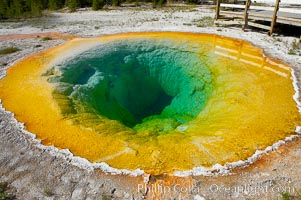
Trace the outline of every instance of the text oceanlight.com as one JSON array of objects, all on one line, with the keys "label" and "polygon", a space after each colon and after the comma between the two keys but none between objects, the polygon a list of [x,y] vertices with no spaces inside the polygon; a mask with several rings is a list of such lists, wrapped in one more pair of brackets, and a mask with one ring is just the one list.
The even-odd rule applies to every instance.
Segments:
[{"label": "text oceanlight.com", "polygon": [[210,192],[215,193],[220,193],[231,194],[235,193],[237,194],[241,193],[250,195],[254,195],[272,193],[286,193],[286,192],[290,193],[294,193],[295,191],[294,187],[289,186],[273,185],[253,185],[247,184],[236,186],[226,186],[222,185],[212,184],[209,188]]}]

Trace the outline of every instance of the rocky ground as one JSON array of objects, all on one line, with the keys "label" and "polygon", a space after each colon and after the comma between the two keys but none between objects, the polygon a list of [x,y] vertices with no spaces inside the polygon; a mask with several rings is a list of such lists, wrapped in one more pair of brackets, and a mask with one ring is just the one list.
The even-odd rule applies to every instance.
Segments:
[{"label": "rocky ground", "polygon": [[[8,182],[9,192],[14,193],[17,199],[169,199],[283,199],[292,195],[296,199],[301,199],[301,140],[298,136],[292,141],[285,144],[268,154],[261,156],[256,163],[248,167],[234,169],[227,175],[223,175],[183,177],[175,177],[164,175],[156,177],[147,175],[140,176],[116,175],[108,174],[98,170],[88,170],[80,165],[74,164],[71,159],[65,158],[51,148],[45,149],[29,134],[22,130],[22,126],[15,121],[12,114],[0,108],[0,182]],[[19,59],[34,53],[61,44],[72,37],[68,35],[53,34],[47,32],[59,32],[65,34],[70,34],[76,37],[90,37],[121,32],[154,31],[176,31],[214,33],[226,36],[239,38],[249,41],[263,49],[267,55],[283,60],[292,66],[299,83],[301,83],[301,50],[298,38],[276,35],[270,37],[265,34],[250,30],[243,32],[239,27],[214,27],[212,18],[215,14],[211,9],[203,7],[179,6],[153,10],[142,8],[127,8],[99,11],[81,10],[74,13],[49,13],[41,19],[35,19],[13,22],[1,22],[0,31],[0,49],[7,47],[17,47],[22,50],[11,54],[0,55],[0,74],[4,75],[6,69]],[[45,39],[46,35],[52,39]]]}]

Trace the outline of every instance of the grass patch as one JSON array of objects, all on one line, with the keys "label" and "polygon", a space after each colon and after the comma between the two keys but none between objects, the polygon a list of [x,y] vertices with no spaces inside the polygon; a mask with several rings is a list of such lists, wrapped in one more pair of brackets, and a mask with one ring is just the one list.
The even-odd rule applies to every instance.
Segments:
[{"label": "grass patch", "polygon": [[192,21],[195,22],[197,27],[212,27],[214,24],[214,19],[211,17],[208,16],[204,17],[198,20]]},{"label": "grass patch", "polygon": [[269,5],[265,3],[252,2],[252,6],[257,6],[268,7]]},{"label": "grass patch", "polygon": [[47,36],[45,37],[44,38],[43,36],[42,41],[44,41],[52,40],[52,38]]},{"label": "grass patch", "polygon": [[297,191],[297,198],[295,199],[301,200],[301,192],[299,191]]},{"label": "grass patch", "polygon": [[43,192],[45,196],[50,197],[54,195],[54,193],[48,188],[44,188],[44,191]]},{"label": "grass patch", "polygon": [[183,25],[188,26],[192,26],[192,24],[190,23],[183,23]]},{"label": "grass patch", "polygon": [[15,196],[11,194],[8,192],[7,193],[8,188],[8,184],[4,182],[5,183],[0,183],[0,200],[11,200],[15,199]]},{"label": "grass patch", "polygon": [[11,47],[7,47],[9,48],[0,49],[0,55],[10,54],[16,52],[21,50],[19,48]]},{"label": "grass patch", "polygon": [[274,36],[275,41],[278,42],[282,42],[281,38],[275,38]]},{"label": "grass patch", "polygon": [[102,200],[111,200],[113,198],[107,195],[103,194],[102,194],[101,197]]},{"label": "grass patch", "polygon": [[291,48],[288,52],[289,55],[297,55],[295,51],[292,49]]},{"label": "grass patch", "polygon": [[294,49],[298,49],[300,45],[300,44],[297,40],[294,40],[293,44],[292,42],[292,48]]},{"label": "grass patch", "polygon": [[281,199],[284,200],[291,200],[294,198],[287,192],[282,192],[281,195]]},{"label": "grass patch", "polygon": [[300,42],[299,44],[298,40],[294,40],[291,46],[291,47],[288,52],[289,55],[297,55],[299,50],[300,50]]}]

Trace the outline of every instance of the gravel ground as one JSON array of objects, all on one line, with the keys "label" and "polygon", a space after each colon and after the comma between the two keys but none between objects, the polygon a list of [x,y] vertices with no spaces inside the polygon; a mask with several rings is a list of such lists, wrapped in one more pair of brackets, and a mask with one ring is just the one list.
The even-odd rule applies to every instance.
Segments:
[{"label": "gravel ground", "polygon": [[[96,170],[85,170],[81,165],[76,165],[69,159],[54,153],[53,148],[46,148],[42,149],[40,144],[29,134],[22,130],[22,125],[17,123],[12,114],[0,108],[0,182],[8,182],[11,189],[18,199],[169,199],[281,199],[285,192],[299,199],[301,190],[301,140],[298,136],[292,141],[287,143],[271,153],[262,156],[257,162],[250,166],[232,170],[230,174],[223,176],[214,175],[209,177],[203,176],[179,178],[166,175],[156,177],[147,175],[142,176],[112,175]],[[198,7],[176,7],[156,10],[129,8],[101,11],[97,12],[88,10],[82,10],[75,13],[52,13],[47,17],[19,22],[2,22],[0,28],[0,49],[13,46],[22,49],[16,53],[0,56],[0,75],[4,75],[6,69],[18,60],[34,53],[64,43],[63,39],[56,39],[44,41],[35,35],[30,38],[18,34],[26,34],[56,32],[71,34],[78,37],[89,37],[124,32],[157,31],[176,31],[214,33],[226,36],[244,39],[264,49],[265,53],[272,57],[279,58],[291,65],[298,80],[299,88],[301,87],[301,48],[297,38],[276,35],[271,38],[265,34],[251,31],[244,32],[239,28],[211,27],[203,17],[213,17],[214,13],[210,9]],[[3,36],[11,34],[16,35],[12,40]]]}]

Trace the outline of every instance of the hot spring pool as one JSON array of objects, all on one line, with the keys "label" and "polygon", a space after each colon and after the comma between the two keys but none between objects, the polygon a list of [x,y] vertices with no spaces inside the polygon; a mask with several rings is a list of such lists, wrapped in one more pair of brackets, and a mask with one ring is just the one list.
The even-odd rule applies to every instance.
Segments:
[{"label": "hot spring pool", "polygon": [[0,97],[5,108],[14,113],[18,120],[25,123],[26,129],[35,134],[46,145],[52,145],[63,149],[68,148],[75,155],[80,156],[94,162],[105,162],[115,168],[133,170],[139,168],[149,173],[158,174],[190,169],[200,166],[209,167],[217,163],[221,164],[247,159],[257,150],[261,150],[286,137],[292,135],[301,121],[299,110],[293,98],[295,92],[290,68],[280,61],[266,57],[260,49],[245,41],[207,34],[177,33],[127,33],[88,39],[75,39],[59,46],[29,57],[19,62],[9,69],[6,77],[0,80]]}]

